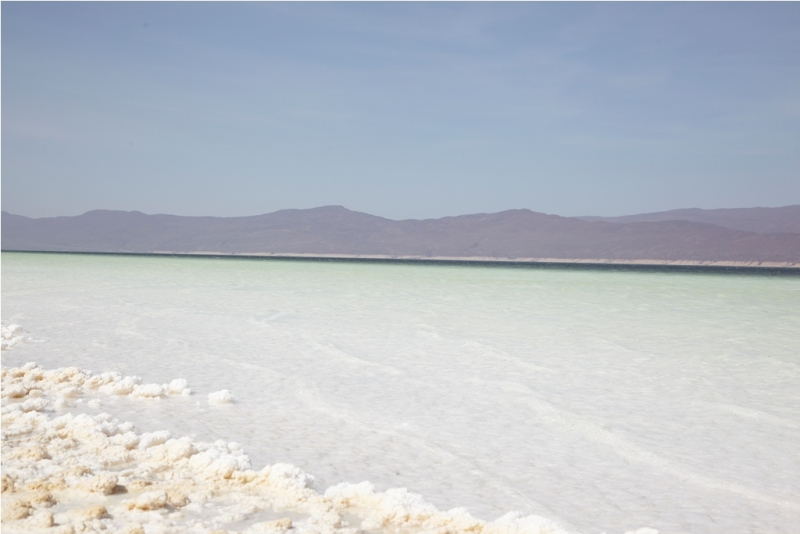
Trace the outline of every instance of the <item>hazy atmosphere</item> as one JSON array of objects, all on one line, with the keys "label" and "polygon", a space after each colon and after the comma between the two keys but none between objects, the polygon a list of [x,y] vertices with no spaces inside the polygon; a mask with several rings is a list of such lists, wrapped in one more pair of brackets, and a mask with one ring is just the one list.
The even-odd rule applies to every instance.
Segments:
[{"label": "hazy atmosphere", "polygon": [[139,534],[797,534],[800,523],[800,91],[800,2],[384,2],[6,2],[2,9],[2,158],[0,381],[1,534],[108,532]]},{"label": "hazy atmosphere", "polygon": [[2,9],[2,209],[31,217],[79,214],[96,208],[190,215],[234,216],[335,204],[389,218],[423,218],[520,208],[563,215],[620,215],[687,207],[715,208],[786,205],[800,203],[800,3],[675,4],[520,4],[46,3],[5,3]]}]

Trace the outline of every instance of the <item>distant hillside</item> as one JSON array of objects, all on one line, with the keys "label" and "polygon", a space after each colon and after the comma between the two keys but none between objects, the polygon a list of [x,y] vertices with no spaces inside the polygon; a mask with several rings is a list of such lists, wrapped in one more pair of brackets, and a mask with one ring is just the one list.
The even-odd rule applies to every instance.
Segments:
[{"label": "distant hillside", "polygon": [[285,210],[257,216],[228,218],[151,215],[135,212],[97,210],[78,216],[33,219],[2,212],[2,250],[36,251],[135,252],[254,254],[360,255],[398,257],[429,257],[525,259],[604,260],[629,261],[645,260],[705,262],[755,262],[800,263],[800,234],[762,234],[731,229],[706,223],[677,220],[626,223],[592,222],[523,210],[513,210],[490,214],[477,214],[437,219],[396,221],[352,211],[336,205],[306,210]]},{"label": "distant hillside", "polygon": [[726,228],[761,233],[800,233],[800,204],[776,208],[748,208],[703,210],[696,208],[674,210],[652,213],[615,217],[577,217],[582,220],[592,222],[599,221],[621,223],[644,222],[655,222],[671,220],[682,220],[712,224]]}]

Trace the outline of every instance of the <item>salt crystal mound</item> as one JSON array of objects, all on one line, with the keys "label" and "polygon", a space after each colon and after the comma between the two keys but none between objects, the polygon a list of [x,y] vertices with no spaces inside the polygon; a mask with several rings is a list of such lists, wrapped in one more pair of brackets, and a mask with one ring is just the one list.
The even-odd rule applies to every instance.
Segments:
[{"label": "salt crystal mound", "polygon": [[213,443],[196,442],[187,437],[173,438],[167,430],[138,434],[131,423],[122,423],[109,414],[57,414],[56,404],[69,405],[85,394],[126,395],[143,399],[186,392],[186,381],[174,381],[168,385],[141,385],[139,377],[123,377],[117,373],[95,374],[75,367],[46,370],[31,362],[19,368],[2,369],[2,518],[3,532],[66,532],[107,530],[132,533],[155,532],[209,532],[229,526],[247,533],[288,531],[329,534],[354,534],[362,530],[402,531],[411,533],[534,534],[566,534],[562,528],[546,518],[509,513],[491,523],[473,518],[464,508],[441,512],[420,496],[400,488],[377,493],[370,483],[334,485],[322,494],[311,487],[314,478],[292,465],[277,463],[256,471],[238,444],[219,440]]},{"label": "salt crystal mound", "polygon": [[233,402],[233,394],[228,390],[224,389],[219,391],[208,394],[208,403],[217,405],[222,404],[229,404]]},{"label": "salt crystal mound", "polygon": [[12,325],[0,327],[0,334],[2,338],[0,341],[0,350],[10,350],[12,347],[25,339],[23,336],[24,330],[20,325],[16,324],[10,324]]}]

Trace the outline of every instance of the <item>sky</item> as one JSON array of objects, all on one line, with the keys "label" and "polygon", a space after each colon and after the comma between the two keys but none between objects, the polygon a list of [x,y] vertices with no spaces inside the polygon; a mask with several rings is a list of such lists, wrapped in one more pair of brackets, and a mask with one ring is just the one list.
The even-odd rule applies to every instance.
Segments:
[{"label": "sky", "polygon": [[621,215],[690,207],[721,208],[800,204],[800,3],[203,3],[2,2],[2,210],[33,217],[75,215],[97,208],[189,215],[239,216],[333,204],[394,219],[435,217],[521,208],[562,215]]}]

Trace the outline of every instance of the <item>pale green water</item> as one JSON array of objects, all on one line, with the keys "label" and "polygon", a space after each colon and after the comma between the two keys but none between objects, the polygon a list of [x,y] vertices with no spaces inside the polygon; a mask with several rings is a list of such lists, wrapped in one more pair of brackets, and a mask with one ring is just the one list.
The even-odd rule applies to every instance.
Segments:
[{"label": "pale green water", "polygon": [[168,407],[122,402],[114,407],[144,430],[161,428],[206,439],[218,437],[241,442],[256,464],[290,462],[317,476],[317,487],[369,479],[380,489],[404,486],[421,493],[440,508],[463,506],[487,520],[510,510],[545,515],[587,532],[622,532],[646,526],[669,532],[795,532],[800,524],[800,392],[800,277],[453,266],[2,253],[2,323],[20,323],[39,343],[28,342],[2,354],[4,367],[32,360],[49,367],[75,365],[96,370],[116,370],[157,382],[183,376],[200,395],[228,387],[239,403],[218,410],[189,400]]}]

